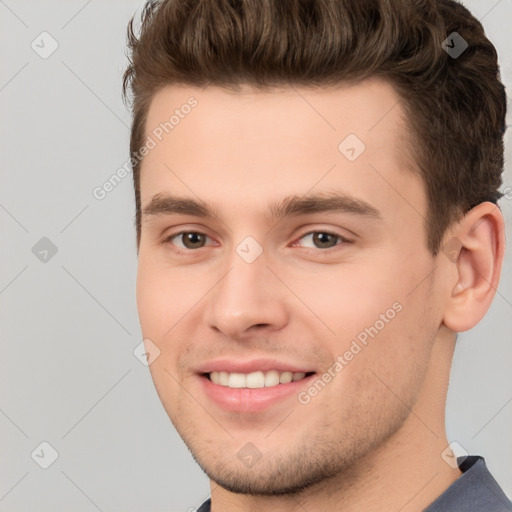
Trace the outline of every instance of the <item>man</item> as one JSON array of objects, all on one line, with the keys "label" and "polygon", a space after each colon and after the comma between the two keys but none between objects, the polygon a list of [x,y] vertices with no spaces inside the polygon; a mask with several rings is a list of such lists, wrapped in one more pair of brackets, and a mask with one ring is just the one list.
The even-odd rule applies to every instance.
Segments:
[{"label": "man", "polygon": [[202,512],[321,510],[360,511],[512,511],[512,505],[485,466],[482,456],[455,458],[445,432],[444,407],[457,333],[472,329],[487,312],[499,282],[505,247],[503,217],[499,208],[506,102],[495,51],[477,20],[461,5],[449,0],[342,0],[292,1],[166,0],[145,5],[139,38],[134,35],[133,18],[128,28],[130,60],[122,88],[133,93],[131,150],[135,191],[138,261],[137,304],[153,382],[170,419],[211,483],[211,497],[198,509]]}]

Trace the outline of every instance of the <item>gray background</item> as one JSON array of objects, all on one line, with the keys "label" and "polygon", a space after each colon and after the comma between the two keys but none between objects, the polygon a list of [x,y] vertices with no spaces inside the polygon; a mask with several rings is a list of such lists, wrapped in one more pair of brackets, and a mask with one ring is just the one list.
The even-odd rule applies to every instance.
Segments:
[{"label": "gray background", "polygon": [[[125,66],[125,29],[130,16],[141,9],[142,0],[0,1],[0,126],[1,156],[0,220],[2,229],[0,289],[2,335],[0,381],[0,511],[141,511],[148,512],[188,510],[198,506],[209,494],[208,481],[173,428],[156,394],[148,370],[132,353],[142,340],[135,302],[136,255],[131,174],[101,201],[93,198],[92,189],[103,184],[127,159],[130,116],[121,100],[121,76]],[[459,442],[469,453],[482,454],[500,484],[512,498],[512,389],[510,336],[512,312],[512,192],[500,202],[507,221],[507,253],[501,283],[489,313],[475,329],[460,335],[454,361],[447,410],[448,439]],[[512,38],[506,22],[512,18],[512,0],[465,2],[482,23],[500,53],[503,77],[510,97],[512,78]],[[52,48],[49,36],[37,36],[46,30],[59,45],[55,53],[44,59],[30,46],[35,39],[41,53]],[[60,454],[46,471],[38,465],[49,461],[50,450],[39,444],[45,440]],[[512,169],[508,162],[503,187],[512,187]],[[507,135],[507,159],[510,163],[511,131]],[[58,251],[53,255],[43,237],[47,237]]]}]

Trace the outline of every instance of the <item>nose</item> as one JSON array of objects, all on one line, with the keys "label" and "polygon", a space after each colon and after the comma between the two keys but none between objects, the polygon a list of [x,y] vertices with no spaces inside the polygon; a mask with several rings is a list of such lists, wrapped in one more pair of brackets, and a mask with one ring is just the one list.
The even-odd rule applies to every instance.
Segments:
[{"label": "nose", "polygon": [[283,328],[289,320],[287,289],[276,277],[275,270],[271,271],[267,266],[266,259],[262,256],[252,263],[247,263],[235,253],[230,261],[230,266],[228,270],[212,289],[205,311],[206,319],[210,327],[232,339],[240,339],[248,336],[258,331],[272,332]]}]

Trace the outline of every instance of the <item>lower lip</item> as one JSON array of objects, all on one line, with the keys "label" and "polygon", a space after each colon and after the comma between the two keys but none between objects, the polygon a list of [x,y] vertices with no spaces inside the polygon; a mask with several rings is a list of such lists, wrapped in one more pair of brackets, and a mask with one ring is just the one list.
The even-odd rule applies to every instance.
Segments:
[{"label": "lower lip", "polygon": [[283,400],[292,396],[297,396],[301,389],[309,385],[311,381],[317,374],[313,374],[300,380],[284,384],[261,388],[232,388],[225,386],[214,384],[206,375],[199,375],[204,391],[211,400],[224,409],[233,412],[260,412]]}]

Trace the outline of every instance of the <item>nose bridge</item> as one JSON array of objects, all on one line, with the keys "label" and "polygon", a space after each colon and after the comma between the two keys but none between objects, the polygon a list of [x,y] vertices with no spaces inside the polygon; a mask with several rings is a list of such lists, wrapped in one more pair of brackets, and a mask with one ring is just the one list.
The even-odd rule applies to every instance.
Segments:
[{"label": "nose bridge", "polygon": [[208,305],[207,320],[210,326],[215,327],[228,336],[235,337],[243,336],[244,331],[255,325],[264,325],[273,329],[281,328],[287,320],[286,310],[279,284],[272,273],[267,267],[268,259],[264,253],[256,254],[257,247],[251,239],[244,239],[233,251],[228,262],[228,270],[214,287]]}]

